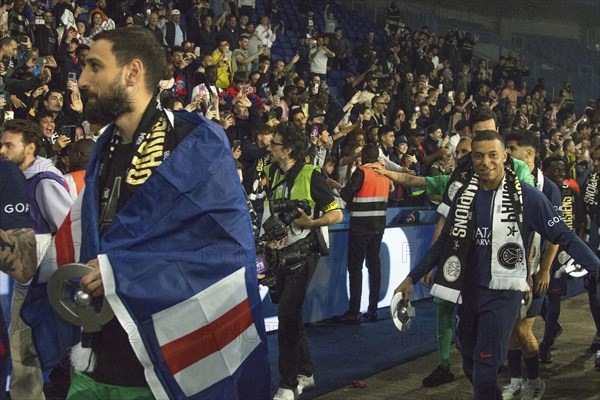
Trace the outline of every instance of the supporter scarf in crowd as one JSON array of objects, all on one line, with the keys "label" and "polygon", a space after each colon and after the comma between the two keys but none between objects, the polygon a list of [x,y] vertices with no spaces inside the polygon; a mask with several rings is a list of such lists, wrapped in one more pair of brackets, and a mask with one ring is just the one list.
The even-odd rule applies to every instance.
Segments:
[{"label": "supporter scarf in crowd", "polygon": [[[561,246],[555,259],[554,266],[555,271],[554,276],[556,279],[564,276],[565,272],[576,278],[578,273],[587,274],[587,271],[583,270],[580,264],[575,263],[570,255]],[[575,226],[575,197],[574,190],[564,181],[560,189],[562,198],[562,219],[570,230],[574,232]],[[575,267],[575,271],[571,270]]]},{"label": "supporter scarf in crowd", "polygon": [[573,231],[575,222],[574,219],[575,215],[574,211],[575,203],[575,197],[571,188],[567,184],[563,182],[563,184],[560,189],[561,189],[562,203],[562,219],[570,230]]},{"label": "supporter scarf in crowd", "polygon": [[592,250],[598,250],[600,247],[600,236],[598,230],[600,223],[599,219],[600,215],[597,211],[599,201],[600,187],[600,174],[593,172],[590,176],[587,182],[583,196],[587,216],[585,225],[588,244]]},{"label": "supporter scarf in crowd", "polygon": [[[495,192],[493,202],[492,230],[491,241],[492,245],[490,289],[528,291],[529,287],[527,283],[527,270],[525,252],[522,237],[522,198],[520,182],[512,170],[505,166],[505,175],[500,185]],[[479,178],[476,173],[465,188],[457,194],[458,198],[450,213],[454,213],[453,224],[446,239],[442,259],[443,265],[437,272],[431,294],[455,303],[462,303],[461,292],[464,288],[466,280],[472,266],[472,249],[476,218],[475,213],[475,199],[479,186]]]},{"label": "supporter scarf in crowd", "polygon": [[99,139],[87,171],[82,213],[82,262],[99,257],[105,295],[122,326],[134,326],[139,339],[131,341],[134,351],[144,367],[146,379],[156,398],[221,398],[226,399],[269,398],[270,376],[265,333],[256,276],[254,242],[250,220],[239,178],[227,139],[221,127],[192,113],[182,113],[178,116],[197,126],[147,178],[121,208],[105,231],[99,235],[99,172],[103,150],[107,147],[115,128],[110,125]]}]

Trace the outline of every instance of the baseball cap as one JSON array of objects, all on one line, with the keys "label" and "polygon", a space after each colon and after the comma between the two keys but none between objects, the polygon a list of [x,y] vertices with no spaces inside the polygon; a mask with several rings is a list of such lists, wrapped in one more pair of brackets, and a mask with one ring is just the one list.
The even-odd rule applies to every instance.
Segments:
[{"label": "baseball cap", "polygon": [[406,136],[402,135],[400,135],[395,138],[394,145],[397,145],[401,143],[408,143]]}]

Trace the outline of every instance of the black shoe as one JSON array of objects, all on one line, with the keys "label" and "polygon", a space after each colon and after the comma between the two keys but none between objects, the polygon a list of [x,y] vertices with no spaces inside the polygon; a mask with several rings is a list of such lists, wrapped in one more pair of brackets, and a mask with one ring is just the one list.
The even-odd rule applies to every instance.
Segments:
[{"label": "black shoe", "polygon": [[449,369],[445,369],[441,366],[438,366],[431,374],[422,380],[423,386],[428,387],[436,387],[453,381],[454,377],[453,373]]},{"label": "black shoe", "polygon": [[552,349],[554,348],[556,344],[556,340],[563,332],[563,328],[561,324],[557,322],[556,325],[555,330],[556,328],[555,333],[552,339],[551,347]]},{"label": "black shoe", "polygon": [[588,349],[587,351],[590,353],[595,353],[599,351],[600,349],[600,334],[596,334],[596,335],[592,343]]},{"label": "black shoe", "polygon": [[546,350],[541,347],[540,346],[539,353],[539,362],[543,364],[549,364],[553,362],[553,358],[550,349]]},{"label": "black shoe", "polygon": [[361,318],[360,313],[355,314],[351,313],[348,311],[341,315],[331,317],[332,322],[336,323],[351,324],[359,324],[361,320]]},{"label": "black shoe", "polygon": [[369,311],[365,313],[364,312],[363,317],[369,322],[376,322],[378,318],[377,312],[375,311]]},{"label": "black shoe", "polygon": [[561,324],[557,322],[556,325],[556,331],[554,337],[554,342],[563,332],[563,328]]}]

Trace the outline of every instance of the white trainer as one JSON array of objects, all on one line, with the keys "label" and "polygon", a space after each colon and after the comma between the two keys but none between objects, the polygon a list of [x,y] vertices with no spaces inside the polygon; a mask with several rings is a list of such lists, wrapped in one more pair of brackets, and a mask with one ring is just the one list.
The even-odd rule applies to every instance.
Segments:
[{"label": "white trainer", "polygon": [[298,384],[298,393],[299,395],[314,388],[315,384],[314,375],[310,376],[303,375],[299,375],[297,376]]},{"label": "white trainer", "polygon": [[299,396],[298,390],[296,389],[279,388],[273,399],[274,400],[297,400]]},{"label": "white trainer", "polygon": [[546,385],[544,381],[540,380],[538,384],[533,384],[529,381],[526,382],[524,386],[522,395],[521,400],[541,400],[544,393],[546,389]]},{"label": "white trainer", "polygon": [[518,383],[511,383],[503,387],[502,396],[503,400],[521,400],[524,386],[522,378]]}]

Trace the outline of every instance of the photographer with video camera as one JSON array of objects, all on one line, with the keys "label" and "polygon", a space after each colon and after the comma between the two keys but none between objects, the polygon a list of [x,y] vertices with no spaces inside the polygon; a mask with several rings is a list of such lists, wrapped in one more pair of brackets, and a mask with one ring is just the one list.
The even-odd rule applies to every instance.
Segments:
[{"label": "photographer with video camera", "polygon": [[[261,283],[269,285],[272,301],[279,304],[278,316],[279,322],[278,333],[279,351],[280,387],[274,399],[295,399],[304,390],[314,387],[313,368],[308,349],[302,317],[302,307],[309,282],[318,262],[319,256],[328,254],[327,234],[323,235],[320,228],[341,222],[343,215],[319,168],[304,163],[308,140],[303,131],[288,123],[283,123],[277,126],[274,136],[268,147],[273,163],[265,168],[269,206],[265,208],[263,219],[263,237],[267,237],[270,242],[265,248],[264,260],[268,269],[266,274],[269,281]],[[260,244],[257,251],[260,255]]]}]

